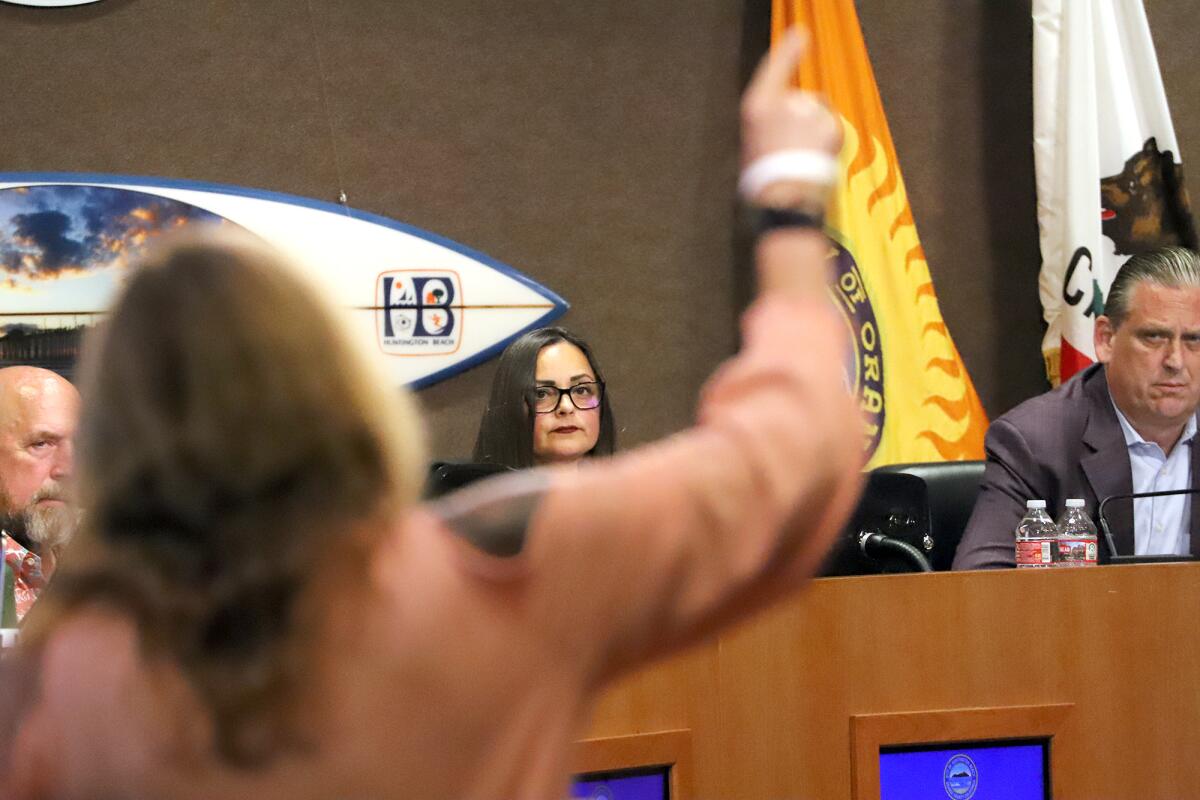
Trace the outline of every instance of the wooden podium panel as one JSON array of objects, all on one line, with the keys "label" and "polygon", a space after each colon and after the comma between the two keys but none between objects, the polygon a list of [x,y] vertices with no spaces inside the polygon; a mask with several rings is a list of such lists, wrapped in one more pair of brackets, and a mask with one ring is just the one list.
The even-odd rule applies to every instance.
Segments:
[{"label": "wooden podium panel", "polygon": [[[1063,724],[1073,707],[1068,704],[985,708],[855,715],[851,717],[851,745],[852,797],[856,800],[865,800],[878,797],[880,792],[880,751],[885,746],[930,744],[936,742],[965,742],[989,740],[1038,739],[1051,741],[1052,746],[1064,747]],[[1054,787],[1054,795],[1061,796],[1062,787]]]},{"label": "wooden podium panel", "polygon": [[852,718],[871,715],[924,714],[926,730],[946,732],[934,741],[957,739],[964,723],[954,715],[1024,707],[1055,707],[1051,759],[1056,798],[1200,796],[1200,760],[1192,752],[1200,734],[1200,640],[1193,617],[1200,613],[1200,563],[1051,570],[953,573],[821,579],[799,597],[684,655],[637,673],[610,690],[597,707],[590,738],[688,729],[691,735],[693,796],[740,798],[852,798]]},{"label": "wooden podium panel", "polygon": [[693,750],[690,730],[675,730],[658,733],[634,734],[585,740],[577,744],[572,770],[577,775],[589,773],[608,772],[646,766],[670,766],[669,787],[672,800],[690,800],[694,797],[691,760]]}]

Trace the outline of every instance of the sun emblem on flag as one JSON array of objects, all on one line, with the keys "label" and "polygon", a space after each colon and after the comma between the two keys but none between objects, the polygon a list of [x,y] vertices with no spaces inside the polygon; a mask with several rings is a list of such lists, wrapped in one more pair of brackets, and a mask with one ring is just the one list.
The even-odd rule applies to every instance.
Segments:
[{"label": "sun emblem on flag", "polygon": [[858,329],[855,344],[865,365],[873,354],[879,356],[878,382],[859,381],[858,389],[868,428],[884,424],[883,406],[886,401],[890,427],[878,434],[883,444],[870,450],[885,461],[979,458],[982,453],[982,438],[987,422],[942,318],[899,170],[886,147],[874,137],[864,138],[850,121],[843,118],[844,143],[839,162],[843,164],[828,221],[840,249],[838,278],[863,298],[854,303],[854,310],[862,316],[871,311],[873,326]]}]

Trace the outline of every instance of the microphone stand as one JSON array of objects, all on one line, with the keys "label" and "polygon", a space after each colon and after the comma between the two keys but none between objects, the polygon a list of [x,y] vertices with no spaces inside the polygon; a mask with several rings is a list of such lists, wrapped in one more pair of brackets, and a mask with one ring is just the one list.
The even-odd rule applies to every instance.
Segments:
[{"label": "microphone stand", "polygon": [[1183,555],[1169,554],[1143,555],[1118,555],[1114,539],[1105,515],[1105,507],[1113,500],[1152,498],[1156,497],[1200,494],[1200,489],[1177,489],[1159,491],[1112,495],[1102,499],[1097,510],[1097,517],[1109,551],[1111,563],[1146,563],[1195,561],[1196,557],[1190,554]]},{"label": "microphone stand", "polygon": [[925,555],[917,548],[909,543],[900,539],[888,536],[878,531],[863,530],[859,532],[858,542],[861,553],[872,561],[876,560],[869,551],[873,550],[882,554],[887,553],[901,558],[910,564],[913,572],[933,572],[932,567]]}]

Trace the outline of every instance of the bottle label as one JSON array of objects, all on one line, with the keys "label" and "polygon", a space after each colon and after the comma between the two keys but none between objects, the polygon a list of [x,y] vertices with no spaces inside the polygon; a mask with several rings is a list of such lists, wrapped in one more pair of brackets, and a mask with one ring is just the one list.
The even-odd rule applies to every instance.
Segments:
[{"label": "bottle label", "polygon": [[1097,541],[1089,538],[1060,538],[1057,542],[1059,551],[1060,566],[1073,567],[1096,566],[1097,562]]},{"label": "bottle label", "polygon": [[1048,540],[1033,540],[1031,541],[1017,541],[1016,546],[1016,563],[1018,568],[1041,568],[1053,566],[1053,542]]}]

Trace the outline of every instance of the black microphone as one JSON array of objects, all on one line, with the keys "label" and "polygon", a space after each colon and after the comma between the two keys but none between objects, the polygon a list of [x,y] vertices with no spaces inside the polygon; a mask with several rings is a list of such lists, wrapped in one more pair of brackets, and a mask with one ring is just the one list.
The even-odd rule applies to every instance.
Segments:
[{"label": "black microphone", "polygon": [[1098,506],[1097,515],[1099,523],[1107,544],[1111,561],[1129,563],[1134,559],[1149,561],[1161,560],[1166,561],[1187,561],[1196,559],[1192,554],[1184,555],[1166,554],[1143,556],[1122,556],[1118,554],[1112,534],[1105,515],[1105,508],[1110,501],[1127,499],[1131,500],[1166,496],[1189,495],[1200,494],[1199,488],[1182,489],[1112,495],[1104,498]]},{"label": "black microphone", "polygon": [[863,555],[874,561],[871,551],[898,556],[910,563],[916,572],[933,572],[932,567],[928,560],[918,548],[900,539],[888,536],[878,531],[863,530],[859,532],[858,539],[859,548]]}]

